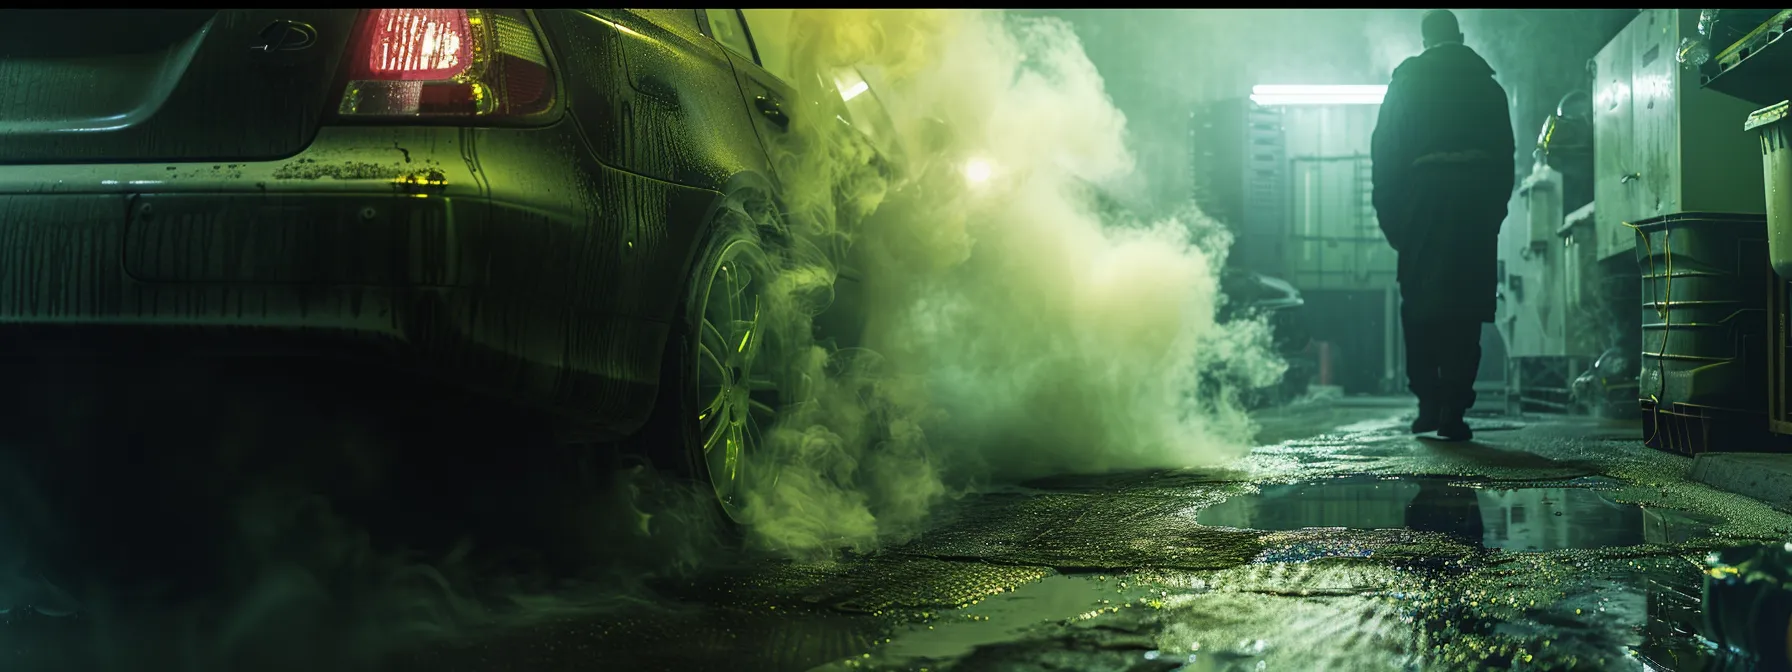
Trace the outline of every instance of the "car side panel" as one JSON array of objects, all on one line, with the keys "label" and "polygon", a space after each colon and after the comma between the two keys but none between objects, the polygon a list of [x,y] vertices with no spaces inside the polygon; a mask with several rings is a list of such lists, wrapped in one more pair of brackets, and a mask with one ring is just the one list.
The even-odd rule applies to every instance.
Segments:
[{"label": "car side panel", "polygon": [[525,134],[489,128],[473,134],[466,152],[476,158],[493,202],[527,203],[532,209],[513,215],[529,221],[495,228],[483,246],[488,251],[485,263],[514,275],[490,278],[493,283],[532,300],[666,323],[673,322],[679,288],[684,284],[684,251],[694,245],[700,226],[719,197],[716,191],[679,185],[612,168],[592,159],[573,134]]},{"label": "car side panel", "polygon": [[697,14],[701,10],[685,9],[647,9],[633,8],[626,11],[689,40],[696,40],[704,38]]},{"label": "car side panel", "polygon": [[694,40],[624,10],[544,10],[537,14],[562,66],[575,119],[596,156],[611,166],[668,182],[707,189],[720,189],[735,173],[770,171],[758,144],[730,65],[720,46],[706,39]]}]

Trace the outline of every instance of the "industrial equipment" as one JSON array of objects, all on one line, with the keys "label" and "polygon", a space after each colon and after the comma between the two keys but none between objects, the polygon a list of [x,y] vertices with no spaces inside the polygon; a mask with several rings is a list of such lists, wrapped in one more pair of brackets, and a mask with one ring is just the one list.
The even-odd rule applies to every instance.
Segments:
[{"label": "industrial equipment", "polygon": [[[1792,31],[1792,10],[1722,10],[1732,26],[1752,26],[1740,39],[1736,39],[1703,66],[1701,81],[1707,90],[1728,94],[1765,108],[1748,115],[1743,133],[1756,143],[1765,186],[1763,206],[1767,214],[1768,260],[1777,276],[1772,281],[1766,304],[1769,334],[1765,355],[1768,384],[1765,404],[1768,430],[1780,435],[1792,434],[1792,348],[1788,347],[1788,314],[1792,314],[1788,278],[1792,278],[1792,199],[1788,199],[1792,182],[1792,161],[1788,161],[1787,100],[1792,98],[1792,81],[1785,76],[1792,54],[1792,48],[1778,46],[1786,34]],[[1712,47],[1721,46],[1729,40],[1713,36]],[[1715,15],[1720,10],[1705,10]]]},{"label": "industrial equipment", "polygon": [[1285,275],[1289,195],[1282,107],[1262,107],[1242,97],[1208,103],[1190,113],[1189,138],[1192,198],[1206,214],[1224,223],[1235,237],[1228,263],[1272,276]]},{"label": "industrial equipment", "polygon": [[[1510,199],[1500,241],[1500,309],[1495,322],[1508,351],[1504,377],[1508,412],[1577,410],[1589,406],[1576,398],[1586,393],[1585,385],[1576,386],[1577,375],[1586,370],[1594,355],[1620,341],[1587,313],[1596,307],[1598,274],[1593,267],[1591,183],[1593,167],[1591,111],[1587,92],[1577,88],[1565,94],[1539,130],[1531,168]],[[1634,407],[1634,393],[1627,400]],[[1575,207],[1573,216],[1563,213]]]},{"label": "industrial equipment", "polygon": [[1758,173],[1733,169],[1758,161],[1758,139],[1740,131],[1739,124],[1757,107],[1753,104],[1716,91],[1700,88],[1701,77],[1696,69],[1682,67],[1678,55],[1682,40],[1697,36],[1698,10],[1654,9],[1643,11],[1595,56],[1593,98],[1598,259],[1631,254],[1638,236],[1627,224],[1662,215],[1683,212],[1764,213],[1762,182]]},{"label": "industrial equipment", "polygon": [[[1726,39],[1736,31],[1713,31],[1715,35],[1707,36],[1710,48],[1723,47],[1716,57],[1702,64],[1693,59],[1689,64],[1701,66],[1701,82],[1705,88],[1733,96],[1758,105],[1767,105],[1792,97],[1792,82],[1784,76],[1792,56],[1792,49],[1775,46],[1785,34],[1792,31],[1792,9],[1767,10],[1701,10],[1715,15],[1720,25],[1741,28],[1747,32],[1732,42]],[[1697,40],[1699,35],[1686,39]]]},{"label": "industrial equipment", "polygon": [[1583,288],[1572,281],[1580,279],[1578,249],[1563,241],[1563,175],[1547,164],[1539,162],[1512,195],[1500,236],[1500,302],[1496,322],[1507,349],[1505,378],[1509,411],[1539,410],[1560,412],[1572,409],[1572,381],[1590,362],[1594,353],[1588,340],[1571,338],[1571,330],[1585,316],[1572,311]]},{"label": "industrial equipment", "polygon": [[1223,322],[1241,319],[1262,319],[1270,326],[1272,338],[1272,347],[1288,366],[1279,382],[1269,387],[1240,390],[1240,401],[1250,408],[1284,404],[1305,395],[1319,371],[1319,359],[1313,356],[1308,322],[1303,313],[1304,302],[1299,291],[1287,282],[1276,278],[1234,267],[1225,269],[1220,275],[1220,286],[1226,300],[1217,312],[1216,319]]}]

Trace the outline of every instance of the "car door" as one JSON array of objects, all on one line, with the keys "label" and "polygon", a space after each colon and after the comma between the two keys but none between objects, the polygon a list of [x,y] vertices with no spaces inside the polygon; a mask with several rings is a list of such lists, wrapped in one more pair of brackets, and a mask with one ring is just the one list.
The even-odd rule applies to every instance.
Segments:
[{"label": "car door", "polygon": [[708,34],[727,49],[737,78],[740,90],[753,118],[762,144],[773,160],[773,172],[777,172],[777,156],[790,130],[796,96],[793,87],[763,67],[751,34],[741,11],[737,9],[705,9],[700,11]]}]

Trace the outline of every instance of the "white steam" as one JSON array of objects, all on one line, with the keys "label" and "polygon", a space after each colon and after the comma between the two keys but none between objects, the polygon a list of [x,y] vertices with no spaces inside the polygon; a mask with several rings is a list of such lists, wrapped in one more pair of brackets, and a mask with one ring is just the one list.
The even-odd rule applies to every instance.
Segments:
[{"label": "white steam", "polygon": [[[852,10],[791,12],[786,35],[756,24],[761,40],[782,43],[807,109],[835,109],[842,94],[828,73],[853,65],[873,79],[906,152],[889,176],[878,171],[857,131],[821,113],[797,120],[792,148],[777,158],[794,245],[781,295],[773,298],[790,350],[791,379],[810,383],[767,436],[761,479],[748,497],[753,534],[764,545],[801,553],[867,547],[910,533],[938,501],[978,481],[1060,473],[1211,464],[1241,454],[1253,430],[1230,390],[1273,383],[1283,372],[1261,322],[1216,323],[1217,278],[1229,241],[1218,226],[1191,208],[1165,221],[1139,222],[1099,210],[1093,191],[1133,178],[1134,160],[1126,145],[1126,122],[1067,22],[989,12]],[[849,243],[864,290],[864,348],[834,352],[808,338],[808,318],[814,277],[835,272],[817,252]]]}]

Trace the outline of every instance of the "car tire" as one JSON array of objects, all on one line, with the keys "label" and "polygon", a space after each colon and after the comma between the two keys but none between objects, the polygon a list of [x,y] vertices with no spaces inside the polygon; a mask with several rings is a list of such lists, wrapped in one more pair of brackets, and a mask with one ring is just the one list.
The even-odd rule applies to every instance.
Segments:
[{"label": "car tire", "polygon": [[765,318],[769,285],[777,270],[782,231],[768,212],[738,198],[728,198],[713,219],[706,242],[690,268],[664,355],[659,391],[652,414],[640,436],[654,464],[695,481],[726,523],[745,523],[746,491],[770,475],[755,459],[784,399],[777,375],[786,339]]}]

